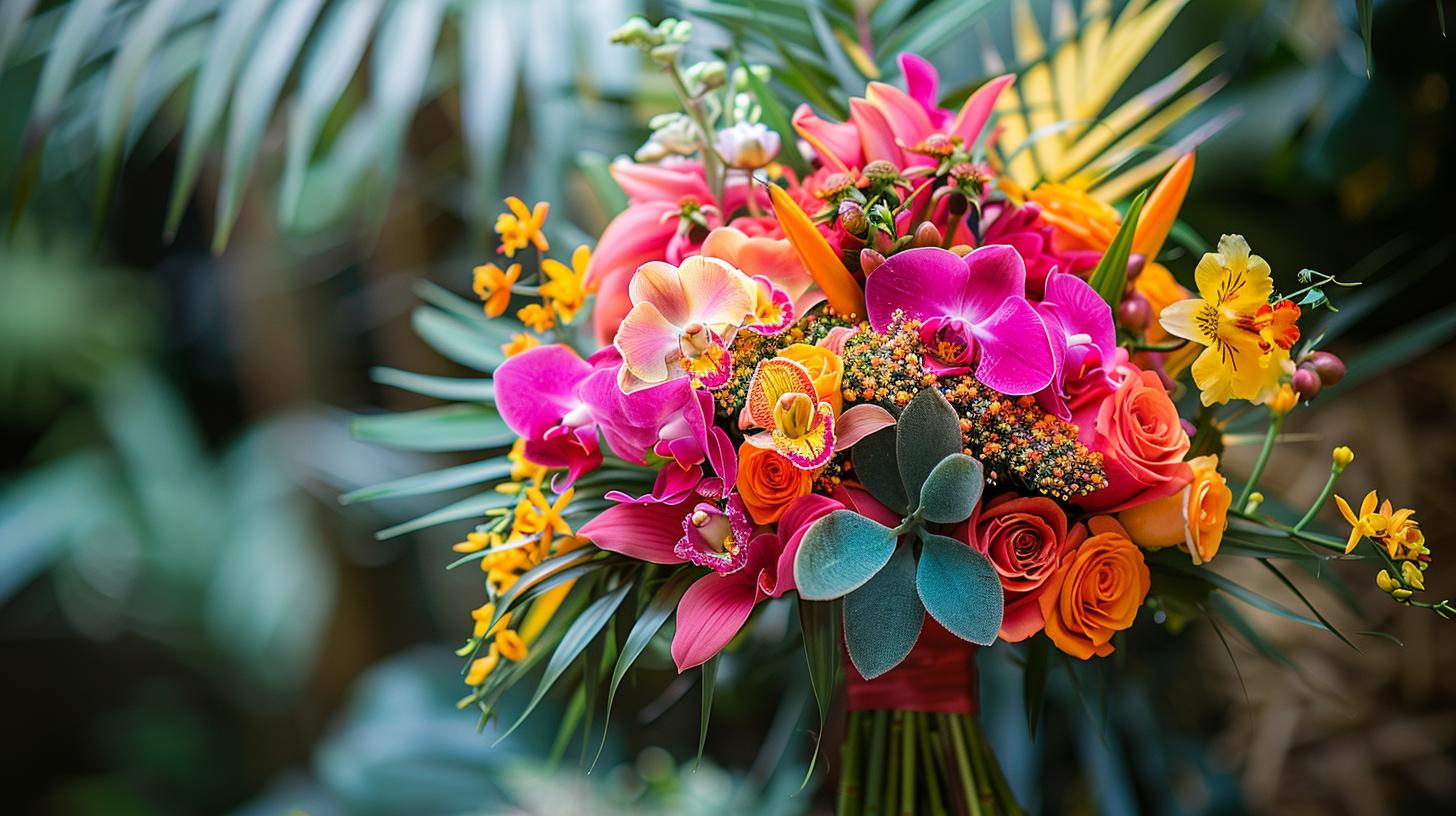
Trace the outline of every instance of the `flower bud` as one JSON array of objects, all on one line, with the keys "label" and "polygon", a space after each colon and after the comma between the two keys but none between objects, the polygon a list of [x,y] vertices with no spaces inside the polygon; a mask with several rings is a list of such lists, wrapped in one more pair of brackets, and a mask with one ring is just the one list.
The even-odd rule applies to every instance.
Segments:
[{"label": "flower bud", "polygon": [[1261,492],[1255,490],[1249,497],[1244,508],[1244,513],[1251,514],[1256,512],[1259,506],[1264,502],[1265,498]]},{"label": "flower bud", "polygon": [[1297,369],[1292,377],[1290,384],[1303,400],[1310,400],[1318,395],[1322,387],[1321,379],[1312,368],[1302,366]]},{"label": "flower bud", "polygon": [[868,226],[868,220],[862,205],[852,200],[846,199],[839,204],[838,215],[842,227],[848,232],[855,235],[863,235]]},{"label": "flower bud", "polygon": [[893,253],[895,249],[895,237],[882,230],[874,230],[872,233],[872,238],[871,242],[874,249],[882,255],[886,256]]},{"label": "flower bud", "polygon": [[1403,561],[1401,567],[1402,577],[1406,585],[1416,590],[1424,590],[1424,578],[1421,570],[1414,561]]},{"label": "flower bud", "polygon": [[1389,572],[1385,569],[1381,569],[1376,577],[1377,586],[1383,591],[1389,593],[1399,587],[1399,584],[1393,580]]},{"label": "flower bud", "polygon": [[883,255],[871,248],[865,247],[860,252],[860,262],[861,270],[866,277],[870,275],[884,263],[886,259]]},{"label": "flower bud", "polygon": [[967,244],[957,244],[950,247],[950,251],[963,258],[976,248]]},{"label": "flower bud", "polygon": [[891,162],[882,159],[869,162],[862,170],[861,174],[872,182],[881,183],[894,182],[900,180],[901,176],[899,169]]},{"label": "flower bud", "polygon": [[1136,280],[1143,270],[1146,265],[1148,259],[1145,255],[1138,253],[1134,253],[1129,256],[1128,262],[1126,279],[1130,283]]},{"label": "flower bud", "polygon": [[1289,384],[1282,384],[1274,395],[1266,402],[1270,412],[1276,416],[1282,416],[1289,413],[1298,404],[1299,396]]},{"label": "flower bud", "polygon": [[752,170],[768,165],[776,157],[781,145],[779,134],[761,123],[740,122],[731,127],[718,132],[716,141],[717,149],[729,165],[737,169]]},{"label": "flower bud", "polygon": [[929,247],[939,247],[942,241],[942,235],[938,228],[932,223],[928,221],[922,221],[915,230],[913,244],[916,248]]},{"label": "flower bud", "polygon": [[1324,386],[1334,386],[1342,380],[1346,372],[1346,367],[1342,360],[1332,353],[1324,351],[1318,351],[1307,354],[1301,362],[1301,366],[1310,366],[1318,376]]},{"label": "flower bud", "polygon": [[1351,448],[1347,446],[1339,446],[1334,449],[1332,453],[1332,467],[1336,473],[1342,472],[1354,461],[1355,456]]},{"label": "flower bud", "polygon": [[1145,298],[1135,294],[1134,296],[1123,300],[1118,307],[1117,316],[1119,325],[1133,332],[1142,332],[1149,326],[1152,320],[1152,311],[1151,306]]}]

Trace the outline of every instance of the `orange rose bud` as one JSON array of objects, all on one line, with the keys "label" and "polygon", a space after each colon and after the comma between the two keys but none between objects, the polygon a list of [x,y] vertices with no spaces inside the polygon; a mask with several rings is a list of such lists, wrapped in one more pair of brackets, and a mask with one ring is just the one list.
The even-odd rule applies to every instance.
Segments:
[{"label": "orange rose bud", "polygon": [[753,521],[758,524],[772,524],[778,521],[788,506],[797,498],[807,495],[812,491],[814,472],[795,467],[787,458],[770,448],[761,448],[745,441],[740,447],[737,486],[740,495]]},{"label": "orange rose bud", "polygon": [[830,402],[836,416],[842,411],[842,397],[841,386],[843,374],[842,362],[839,356],[830,350],[820,346],[799,343],[789,345],[779,352],[777,356],[796,362],[805,368],[813,381],[818,401]]},{"label": "orange rose bud", "polygon": [[1150,574],[1141,552],[1118,522],[1109,516],[1095,516],[1069,534],[1069,551],[1047,583],[1047,588],[1039,599],[1048,636],[1061,651],[1080,659],[1110,655],[1114,650],[1111,640],[1115,633],[1130,627],[1150,588]]},{"label": "orange rose bud", "polygon": [[1195,566],[1211,561],[1218,551],[1227,522],[1227,514],[1232,502],[1232,493],[1223,475],[1218,472],[1218,459],[1216,455],[1196,457],[1188,462],[1194,475],[1190,484],[1177,494],[1125,510],[1117,516],[1134,542],[1145,549],[1159,549],[1171,546],[1179,546],[1189,553]]}]

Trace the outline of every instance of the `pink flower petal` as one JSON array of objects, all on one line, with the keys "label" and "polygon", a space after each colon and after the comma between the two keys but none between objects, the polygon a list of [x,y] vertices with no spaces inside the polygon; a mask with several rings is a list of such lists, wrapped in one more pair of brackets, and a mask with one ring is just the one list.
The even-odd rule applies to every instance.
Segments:
[{"label": "pink flower petal", "polygon": [[842,412],[836,423],[837,450],[847,449],[872,433],[895,424],[896,418],[881,406],[872,404],[859,404]]},{"label": "pink flower petal", "polygon": [[624,363],[623,370],[630,372],[642,382],[629,384],[618,377],[624,391],[635,390],[666,381],[673,372],[668,362],[681,354],[678,328],[664,317],[651,302],[637,303],[622,322],[613,343],[621,353]]},{"label": "pink flower petal", "polygon": [[811,144],[824,162],[835,166],[838,170],[847,172],[850,168],[863,164],[859,131],[853,123],[832,123],[815,116],[807,104],[801,104],[792,115],[792,123],[796,131]]},{"label": "pink flower petal", "polygon": [[958,310],[962,292],[969,286],[970,271],[960,257],[947,250],[932,247],[906,250],[893,255],[866,279],[866,301],[869,320],[876,331],[885,331],[897,309],[903,309],[907,317],[920,319],[954,313]]},{"label": "pink flower petal", "polygon": [[612,163],[608,169],[614,179],[634,203],[649,201],[669,201],[675,206],[684,197],[696,198],[703,203],[711,203],[710,191],[705,180],[701,164],[695,161],[682,161],[658,164],[642,164],[624,160]]},{"label": "pink flower petal", "polygon": [[745,570],[728,576],[710,574],[700,579],[689,588],[680,601],[676,613],[676,626],[671,651],[679,672],[698,666],[714,656],[736,636],[752,612],[757,596],[757,589],[752,571]]},{"label": "pink flower petal", "polygon": [[1025,298],[1025,265],[1020,255],[1011,246],[993,245],[976,249],[964,257],[963,262],[967,268],[968,284],[960,291],[957,311],[951,314],[974,323],[982,322],[999,309],[1006,300]]},{"label": "pink flower petal", "polygon": [[592,373],[592,367],[568,346],[553,344],[537,347],[507,359],[498,367],[494,375],[497,407],[503,420],[516,433],[528,439],[538,439],[581,403],[575,393],[578,385]]},{"label": "pink flower petal", "polygon": [[793,575],[793,564],[795,556],[805,534],[812,523],[830,512],[845,507],[841,502],[820,494],[808,494],[793,501],[784,512],[777,525],[778,538],[785,544],[777,562],[777,583],[771,595],[777,597],[796,588]]},{"label": "pink flower petal", "polygon": [[673,552],[682,532],[682,520],[689,507],[688,502],[677,504],[637,503],[621,503],[608,508],[577,530],[580,534],[593,542],[598,548],[652,563],[665,564],[681,563],[682,559]]},{"label": "pink flower petal", "polygon": [[939,78],[937,70],[929,61],[914,53],[904,52],[899,57],[899,63],[906,82],[907,94],[923,107],[931,121],[931,126],[937,130],[943,128],[949,118],[949,113],[939,108]]},{"label": "pink flower petal", "polygon": [[962,138],[967,148],[974,146],[991,114],[1002,91],[1015,80],[1015,75],[1008,74],[990,80],[969,97],[957,116],[951,128],[952,134]]},{"label": "pink flower petal", "polygon": [[734,327],[740,326],[753,314],[756,288],[752,280],[726,262],[719,259],[696,256],[685,259],[679,267],[682,288],[690,306],[689,314],[692,320],[700,322],[725,335]]},{"label": "pink flower petal", "polygon": [[1023,298],[1008,299],[986,322],[974,327],[979,347],[979,357],[975,373],[976,379],[988,387],[1008,395],[1034,394],[1047,386],[1055,375],[1055,362],[1045,326],[1032,306]]},{"label": "pink flower petal", "polygon": [[882,113],[895,136],[907,147],[914,147],[932,131],[933,126],[924,106],[900,89],[883,82],[869,82],[866,92],[866,99]]},{"label": "pink flower petal", "polygon": [[880,110],[865,100],[854,98],[850,100],[850,121],[857,127],[866,162],[883,159],[890,161],[898,166],[904,161],[900,149],[896,142],[896,135],[890,124]]}]

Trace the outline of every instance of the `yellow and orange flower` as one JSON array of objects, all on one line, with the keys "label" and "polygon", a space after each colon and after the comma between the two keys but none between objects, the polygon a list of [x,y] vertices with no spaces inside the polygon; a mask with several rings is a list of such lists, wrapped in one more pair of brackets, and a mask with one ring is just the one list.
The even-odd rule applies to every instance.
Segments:
[{"label": "yellow and orange flower", "polygon": [[777,356],[798,363],[809,373],[818,400],[830,403],[836,416],[842,412],[842,392],[843,364],[839,355],[821,346],[799,343],[795,343],[783,348]]},{"label": "yellow and orange flower", "polygon": [[589,248],[583,245],[576,248],[572,255],[570,268],[555,259],[542,260],[541,269],[547,281],[540,286],[540,293],[555,310],[562,324],[571,324],[577,312],[584,304],[589,291],[584,281],[591,254]]},{"label": "yellow and orange flower", "polygon": [[1362,501],[1358,515],[1343,498],[1336,494],[1335,499],[1339,511],[1352,528],[1345,550],[1346,554],[1352,553],[1362,536],[1368,538],[1383,548],[1393,560],[1416,560],[1426,553],[1424,534],[1419,525],[1413,518],[1415,511],[1409,508],[1395,509],[1388,499],[1383,502],[1378,501],[1377,491],[1371,490]]},{"label": "yellow and orange flower", "polygon": [[1214,455],[1196,457],[1188,462],[1193,474],[1193,480],[1179,493],[1119,512],[1118,519],[1136,544],[1146,549],[1160,549],[1177,545],[1188,552],[1195,566],[1207,563],[1217,554],[1227,523],[1227,516],[1233,497],[1225,478],[1218,470],[1218,457]]},{"label": "yellow and orange flower", "polygon": [[779,357],[760,362],[750,380],[744,413],[752,426],[768,429],[766,433],[748,436],[749,443],[763,447],[772,447],[799,468],[812,471],[821,467],[833,456],[835,441],[835,414],[831,404],[819,398],[813,379],[803,365],[785,358]]},{"label": "yellow and orange flower", "polygon": [[525,332],[518,332],[513,334],[510,342],[502,345],[502,353],[508,358],[529,350],[540,345],[541,341],[533,335]]},{"label": "yellow and orange flower", "polygon": [[474,268],[473,290],[484,301],[484,312],[491,317],[500,317],[508,308],[511,295],[511,288],[520,277],[522,269],[520,264],[511,264],[504,272],[494,263],[488,263]]},{"label": "yellow and orange flower", "polygon": [[531,303],[517,311],[517,317],[529,328],[538,333],[544,332],[555,326],[554,315],[551,309],[541,304]]},{"label": "yellow and orange flower", "polygon": [[794,500],[813,491],[814,473],[797,467],[777,451],[745,442],[739,447],[737,489],[754,523],[764,525],[776,523]]},{"label": "yellow and orange flower", "polygon": [[512,195],[504,200],[510,212],[498,215],[495,225],[495,231],[500,235],[501,243],[498,250],[508,257],[514,257],[515,252],[532,244],[540,253],[549,250],[549,244],[542,230],[551,206],[546,202],[539,202],[529,210],[521,199]]}]

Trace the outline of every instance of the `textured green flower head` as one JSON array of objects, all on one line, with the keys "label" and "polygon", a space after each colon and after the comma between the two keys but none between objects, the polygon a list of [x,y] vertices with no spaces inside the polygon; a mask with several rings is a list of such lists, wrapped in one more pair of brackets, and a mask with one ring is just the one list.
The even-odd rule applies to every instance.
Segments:
[{"label": "textured green flower head", "polygon": [[851,510],[837,510],[823,517],[806,532],[795,560],[795,578],[801,597],[810,601],[844,598],[844,632],[850,658],[863,677],[874,678],[897,666],[915,646],[927,611],[949,631],[970,642],[988,646],[995,640],[1004,613],[1001,586],[989,561],[970,545],[929,531],[926,524],[954,524],[970,517],[986,485],[981,462],[963,453],[958,414],[936,388],[924,388],[904,408],[895,427],[885,429],[863,440],[854,451],[854,471],[873,497],[903,517],[901,524],[892,529]]}]

